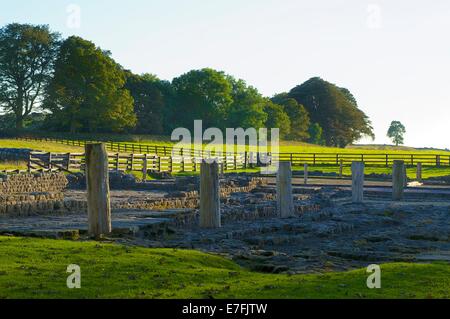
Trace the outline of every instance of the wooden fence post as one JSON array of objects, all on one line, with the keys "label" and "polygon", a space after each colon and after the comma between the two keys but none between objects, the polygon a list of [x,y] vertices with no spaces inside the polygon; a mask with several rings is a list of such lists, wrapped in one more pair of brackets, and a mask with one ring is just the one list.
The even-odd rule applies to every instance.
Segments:
[{"label": "wooden fence post", "polygon": [[422,163],[420,162],[417,163],[416,173],[416,177],[417,181],[421,182],[422,180]]},{"label": "wooden fence post", "polygon": [[307,185],[308,181],[308,165],[306,162],[304,165],[304,184]]},{"label": "wooden fence post", "polygon": [[148,154],[144,154],[143,165],[143,180],[146,181],[147,179],[148,163]]},{"label": "wooden fence post", "polygon": [[247,169],[247,151],[245,151],[244,154],[244,169]]},{"label": "wooden fence post", "polygon": [[441,159],[440,155],[436,155],[436,166],[439,167],[441,166]]},{"label": "wooden fence post", "polygon": [[27,169],[28,173],[31,173],[32,167],[32,165],[31,160],[32,156],[30,151],[28,154]]},{"label": "wooden fence post", "polygon": [[200,174],[200,227],[205,228],[217,228],[221,227],[220,199],[219,182],[219,177],[218,164],[216,161],[209,163],[204,161],[201,163]]},{"label": "wooden fence post", "polygon": [[403,199],[404,189],[404,161],[399,160],[395,160],[393,165],[392,176],[392,182],[393,200],[395,201],[399,201]]},{"label": "wooden fence post", "polygon": [[121,154],[117,153],[116,154],[115,169],[117,173],[119,171],[120,155]]},{"label": "wooden fence post", "polygon": [[339,177],[342,178],[343,176],[343,161],[341,158],[340,162],[339,173]]},{"label": "wooden fence post", "polygon": [[48,154],[48,166],[47,166],[51,173],[52,169],[52,154],[50,151]]},{"label": "wooden fence post", "polygon": [[355,203],[362,203],[363,201],[364,187],[364,162],[352,162],[351,168],[352,172],[352,202]]},{"label": "wooden fence post", "polygon": [[295,215],[294,212],[294,207],[292,191],[292,178],[291,161],[280,161],[279,165],[277,177],[277,208],[278,216],[282,218],[287,218]]},{"label": "wooden fence post", "polygon": [[133,171],[134,169],[134,154],[133,152],[130,156],[130,171]]},{"label": "wooden fence post", "polygon": [[70,169],[70,165],[71,153],[67,153],[66,156],[66,168],[68,172]]},{"label": "wooden fence post", "polygon": [[85,149],[86,172],[87,194],[88,217],[89,229],[89,234],[94,237],[98,238],[103,235],[111,233],[112,229],[111,224],[111,213],[108,169],[108,156],[105,145],[106,144],[100,143],[94,144],[86,144]]}]

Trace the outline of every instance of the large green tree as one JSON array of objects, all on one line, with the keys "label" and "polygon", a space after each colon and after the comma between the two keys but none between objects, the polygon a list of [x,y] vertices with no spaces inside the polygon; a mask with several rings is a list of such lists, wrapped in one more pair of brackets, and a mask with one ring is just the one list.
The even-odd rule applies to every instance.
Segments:
[{"label": "large green tree", "polygon": [[285,139],[288,137],[291,131],[291,122],[288,115],[287,115],[282,106],[274,103],[268,98],[265,105],[265,111],[267,115],[266,127],[270,130],[272,128],[279,128],[280,132],[279,133],[280,138]]},{"label": "large green tree", "polygon": [[294,99],[288,97],[287,93],[282,93],[274,96],[271,100],[277,104],[282,105],[285,112],[288,116],[290,120],[291,126],[289,135],[286,137],[290,140],[305,141],[309,138],[309,134],[308,130],[310,126],[310,122],[309,115],[307,111],[304,106],[300,104]]},{"label": "large green tree", "polygon": [[316,77],[311,79],[300,85],[294,88],[289,92],[288,96],[295,99],[298,103],[304,105],[308,112],[312,123],[318,123],[323,129],[323,135],[326,145],[344,147],[349,144],[354,142],[364,136],[374,137],[373,131],[370,121],[364,112],[359,109],[355,98],[347,89],[338,87],[333,84]]},{"label": "large green tree", "polygon": [[203,127],[212,127],[225,128],[227,115],[233,101],[232,94],[232,86],[223,72],[219,72],[212,69],[206,68],[199,70],[193,70],[176,78],[171,82],[176,95],[171,115],[172,121],[176,126],[185,127],[189,129],[193,129],[194,120],[203,120]]},{"label": "large green tree", "polygon": [[137,124],[134,131],[143,134],[155,134],[160,135],[164,133],[164,126],[163,128],[166,100],[163,91],[161,88],[163,85],[157,77],[151,74],[135,75],[128,71],[126,73],[127,78],[125,87],[129,90],[134,100],[134,109],[137,119]]},{"label": "large green tree", "polygon": [[93,43],[76,36],[72,36],[65,40],[62,45],[55,66],[54,75],[48,89],[45,105],[52,113],[51,122],[55,128],[69,130],[73,132],[81,131],[98,132],[119,132],[136,125],[136,117],[133,111],[133,99],[128,90],[124,89],[125,81],[125,74],[122,68],[110,57],[110,53],[97,48]]},{"label": "large green tree", "polygon": [[230,76],[226,77],[232,86],[232,103],[229,111],[227,115],[227,121],[228,127],[233,128],[241,127],[245,129],[250,128],[258,129],[264,126],[267,120],[267,114],[264,109],[266,101],[256,88],[249,86],[242,80],[237,80]]},{"label": "large green tree", "polygon": [[43,93],[51,75],[53,68],[53,64],[59,47],[60,35],[49,30],[48,26],[12,23],[0,29],[0,105],[6,112],[14,114],[15,126],[18,129],[23,128],[25,119],[41,104],[43,97]]}]

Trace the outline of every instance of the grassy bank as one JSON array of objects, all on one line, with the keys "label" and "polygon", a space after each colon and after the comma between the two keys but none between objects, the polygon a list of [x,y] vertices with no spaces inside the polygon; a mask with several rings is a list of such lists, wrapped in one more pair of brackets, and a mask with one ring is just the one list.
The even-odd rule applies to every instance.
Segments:
[{"label": "grassy bank", "polygon": [[[152,249],[93,242],[74,242],[28,238],[0,237],[0,298],[403,298],[450,298],[450,267],[449,263],[417,264],[396,263],[382,265],[382,288],[371,290],[366,287],[366,280],[368,275],[364,269],[346,272],[305,275],[265,274],[249,271],[222,257],[189,250],[159,249]],[[67,275],[66,269],[69,264],[78,264],[81,268],[81,289],[67,289],[66,284]]]},{"label": "grassy bank", "polygon": [[[410,147],[401,146],[371,145],[351,145],[345,148],[339,148],[316,145],[294,141],[280,141],[280,152],[285,153],[334,153],[346,154],[350,153],[363,154],[419,154],[433,154],[450,155],[450,151],[431,149],[418,149]],[[100,140],[124,143],[138,143],[144,145],[173,146],[174,142],[170,141],[169,137],[154,136],[146,135],[84,135],[77,137],[90,140]],[[0,147],[27,147],[44,151],[61,152],[66,152],[71,151],[76,152],[83,149],[82,147],[64,145],[59,143],[43,141],[26,141],[11,139],[0,139]],[[71,139],[62,135],[58,136],[54,135],[54,138],[64,138]]]}]

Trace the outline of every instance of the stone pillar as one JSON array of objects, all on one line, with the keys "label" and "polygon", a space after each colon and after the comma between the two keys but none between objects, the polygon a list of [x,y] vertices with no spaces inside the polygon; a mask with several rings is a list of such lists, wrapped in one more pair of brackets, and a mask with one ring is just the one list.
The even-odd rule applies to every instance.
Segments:
[{"label": "stone pillar", "polygon": [[109,187],[108,164],[108,155],[106,149],[105,144],[101,143],[97,143],[93,144],[85,144],[85,151],[86,172],[87,194],[88,217],[89,229],[89,235],[97,238],[110,233],[112,229],[111,224],[111,218],[110,195]]},{"label": "stone pillar", "polygon": [[418,164],[417,162],[416,177],[417,181],[421,182],[422,180],[422,164],[420,161]]},{"label": "stone pillar", "polygon": [[200,227],[205,228],[220,228],[221,226],[220,199],[219,184],[219,165],[216,160],[212,163],[208,163],[204,161],[201,163],[200,174]]},{"label": "stone pillar", "polygon": [[404,188],[407,188],[408,184],[407,170],[407,166],[405,163],[404,168],[404,175],[403,173],[404,181]]},{"label": "stone pillar", "polygon": [[292,178],[291,161],[280,161],[278,170],[277,179],[277,208],[278,216],[282,218],[287,218],[295,215],[294,212],[294,207],[292,191]]},{"label": "stone pillar", "polygon": [[405,176],[404,178],[405,170],[405,166],[404,161],[396,160],[395,160],[393,164],[392,178],[392,182],[393,200],[395,201],[399,201],[403,199],[404,191],[404,186]]},{"label": "stone pillar", "polygon": [[306,162],[304,165],[304,184],[307,185],[308,181],[308,165]]},{"label": "stone pillar", "polygon": [[351,168],[352,174],[352,202],[355,203],[362,203],[363,201],[364,185],[364,162],[352,162]]}]

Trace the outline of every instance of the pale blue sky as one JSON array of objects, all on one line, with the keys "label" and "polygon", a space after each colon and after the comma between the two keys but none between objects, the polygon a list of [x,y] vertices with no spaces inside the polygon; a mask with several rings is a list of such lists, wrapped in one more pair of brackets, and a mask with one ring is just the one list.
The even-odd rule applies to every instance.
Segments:
[{"label": "pale blue sky", "polygon": [[[137,0],[120,1],[106,0],[20,0],[10,1],[2,0],[0,7],[0,26],[12,22],[24,22],[49,25],[66,36],[74,34],[81,36],[112,52],[114,58],[125,67],[137,73],[149,72],[167,80],[193,69],[210,67],[221,70],[243,79],[268,96],[288,90],[314,76],[319,76],[329,81],[348,88],[356,97],[360,106],[370,116],[375,129],[377,143],[388,143],[386,132],[391,120],[401,120],[407,128],[406,144],[416,146],[450,147],[450,40],[450,0],[421,1],[391,0],[376,1],[354,0],[295,0],[155,0],[151,1]],[[80,28],[69,28],[67,22],[69,15],[66,10],[69,4],[79,5],[81,12]]]}]

